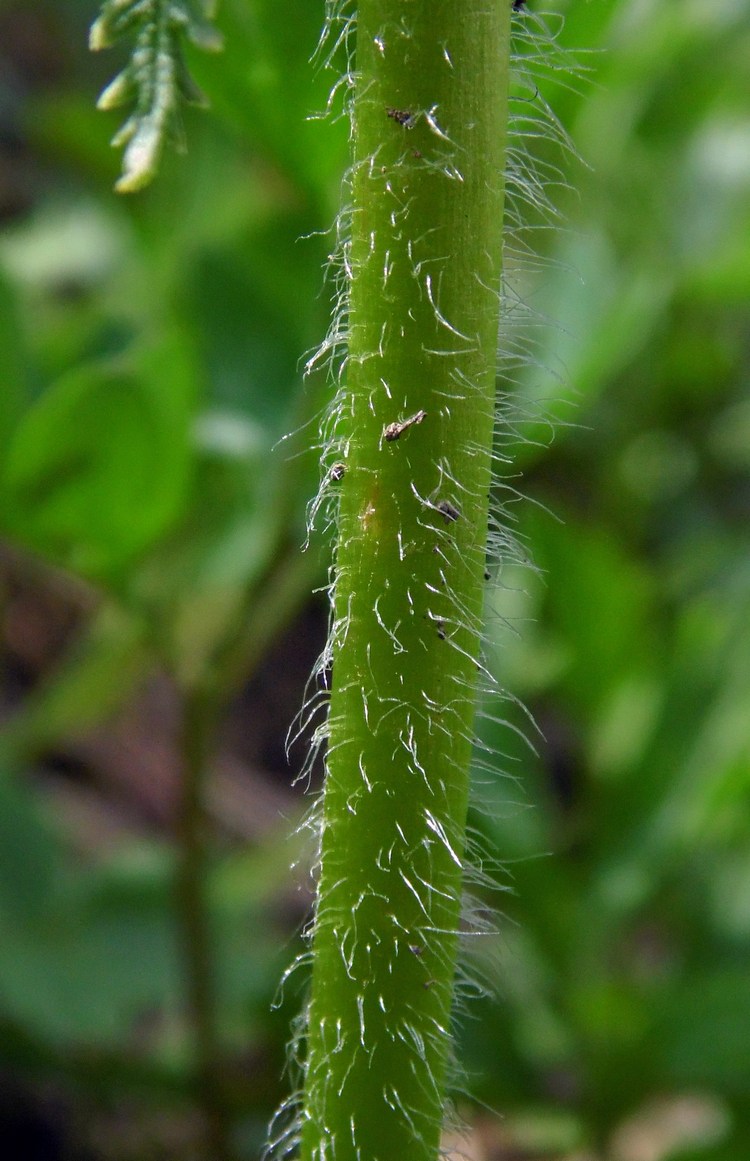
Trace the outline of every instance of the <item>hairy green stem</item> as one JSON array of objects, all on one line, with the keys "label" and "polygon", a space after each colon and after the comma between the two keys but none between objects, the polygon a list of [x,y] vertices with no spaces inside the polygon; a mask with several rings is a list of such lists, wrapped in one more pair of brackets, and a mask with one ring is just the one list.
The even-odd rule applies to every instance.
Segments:
[{"label": "hairy green stem", "polygon": [[510,0],[361,0],[358,8],[351,234],[345,257],[350,280],[347,375],[336,418],[340,488],[327,772],[322,821],[321,875],[313,943],[313,983],[308,1019],[301,1155],[305,1161],[433,1161],[438,1154],[451,1042],[450,1025],[460,911],[470,758],[481,622],[491,462],[507,120]]},{"label": "hairy green stem", "polygon": [[209,755],[215,730],[215,703],[200,689],[183,691],[183,715],[181,735],[182,771],[177,840],[178,853],[177,908],[186,1000],[195,1060],[195,1096],[204,1116],[206,1156],[214,1161],[228,1161],[231,1155],[225,1097],[222,1082],[221,1054],[217,1026],[218,1005],[215,974],[216,970],[208,893],[207,821],[205,807],[205,785]]}]

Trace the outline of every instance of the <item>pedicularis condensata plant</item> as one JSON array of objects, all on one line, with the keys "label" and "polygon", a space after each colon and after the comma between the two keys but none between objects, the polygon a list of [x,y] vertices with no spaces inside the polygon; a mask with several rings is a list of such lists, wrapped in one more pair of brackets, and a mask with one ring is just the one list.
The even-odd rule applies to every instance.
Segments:
[{"label": "pedicularis condensata plant", "polygon": [[[338,293],[332,329],[313,362],[330,360],[335,398],[325,420],[322,485],[312,511],[328,510],[336,528],[330,637],[316,674],[325,714],[313,740],[326,745],[326,784],[315,818],[320,851],[317,905],[310,935],[312,984],[298,1048],[302,1083],[273,1129],[270,1154],[319,1161],[434,1161],[439,1152],[451,1055],[452,1012],[466,856],[466,824],[481,644],[491,488],[509,100],[511,21],[523,26],[529,17],[519,0],[362,0],[328,0],[322,53],[329,64],[345,63],[342,90],[351,119],[352,156],[334,256]],[[108,0],[96,27],[101,44],[140,21],[138,54],[102,98],[105,106],[134,95],[137,108],[120,137],[129,144],[122,188],[133,189],[149,178],[178,96],[193,96],[179,61],[179,37],[198,30],[211,5],[174,0]]]}]

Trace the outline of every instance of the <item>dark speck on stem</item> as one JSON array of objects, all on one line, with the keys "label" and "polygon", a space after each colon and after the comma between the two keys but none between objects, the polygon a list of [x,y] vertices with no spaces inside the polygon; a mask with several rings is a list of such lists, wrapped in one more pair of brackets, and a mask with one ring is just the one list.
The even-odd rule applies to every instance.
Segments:
[{"label": "dark speck on stem", "polygon": [[460,516],[460,512],[449,500],[442,500],[437,505],[437,509],[443,516],[447,523],[454,522],[458,520]]}]

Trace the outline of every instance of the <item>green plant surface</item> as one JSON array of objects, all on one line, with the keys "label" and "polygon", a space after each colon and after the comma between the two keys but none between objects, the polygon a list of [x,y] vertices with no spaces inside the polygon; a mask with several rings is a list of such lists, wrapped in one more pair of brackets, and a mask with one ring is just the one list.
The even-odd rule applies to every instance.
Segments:
[{"label": "green plant surface", "polygon": [[312,992],[307,1018],[301,1154],[303,1158],[435,1157],[444,1107],[461,896],[475,689],[481,627],[493,430],[509,60],[510,9],[477,4],[369,3],[358,5],[350,234],[341,260],[349,274],[345,379],[335,403],[329,465],[339,463],[333,626],[329,645],[332,670],[326,783],[321,810],[321,868],[313,938]]}]

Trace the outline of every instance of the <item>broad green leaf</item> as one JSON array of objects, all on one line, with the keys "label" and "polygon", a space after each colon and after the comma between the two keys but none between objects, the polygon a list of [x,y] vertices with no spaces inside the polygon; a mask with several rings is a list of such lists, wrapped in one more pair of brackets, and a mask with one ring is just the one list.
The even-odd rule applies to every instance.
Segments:
[{"label": "broad green leaf", "polygon": [[177,516],[183,503],[188,471],[187,431],[192,397],[191,371],[183,350],[176,344],[168,344],[135,360],[83,367],[64,376],[37,401],[18,426],[0,480],[0,494],[3,500],[2,523],[6,533],[53,561],[93,579],[115,578],[129,560],[159,537]]}]

